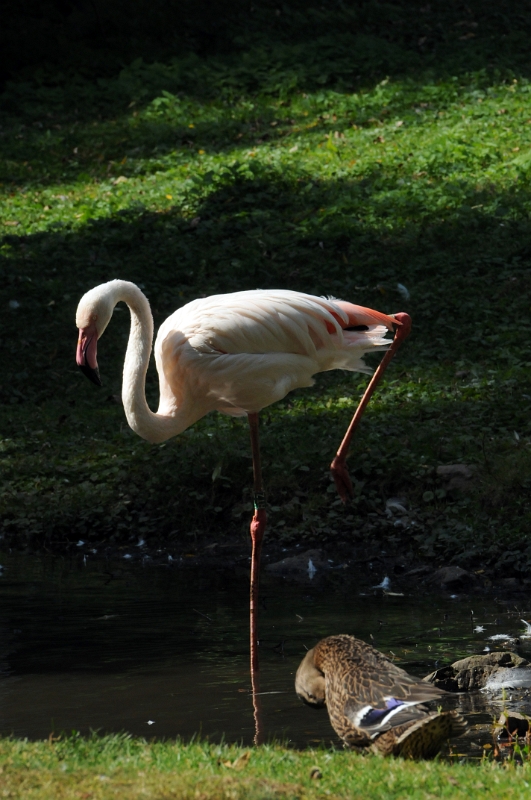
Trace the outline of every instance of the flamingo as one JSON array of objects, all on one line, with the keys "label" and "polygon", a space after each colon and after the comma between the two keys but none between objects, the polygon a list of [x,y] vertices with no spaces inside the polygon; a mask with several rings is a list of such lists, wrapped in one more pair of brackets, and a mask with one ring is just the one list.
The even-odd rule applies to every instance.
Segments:
[{"label": "flamingo", "polygon": [[[77,310],[76,321],[79,332],[76,360],[79,367],[90,380],[101,386],[97,360],[97,343],[107,326],[117,303],[123,301],[129,306],[131,325],[124,366],[122,396],[127,422],[138,435],[150,442],[159,443],[179,434],[213,410],[233,416],[247,416],[250,427],[254,477],[254,513],[251,524],[251,675],[258,672],[256,615],[260,553],[266,523],[265,500],[261,469],[258,430],[258,414],[265,407],[283,398],[293,389],[312,386],[315,373],[336,369],[371,373],[362,360],[365,353],[388,350],[373,378],[332,464],[332,470],[340,496],[346,502],[352,490],[346,467],[346,456],[350,440],[369,397],[396,349],[409,332],[410,320],[407,314],[389,315],[341,300],[324,298],[287,290],[249,290],[197,299],[171,314],[160,327],[154,347],[160,386],[159,408],[156,414],[149,409],[145,396],[145,378],[152,349],[153,319],[147,298],[135,284],[121,280],[113,280],[93,288],[82,297]],[[383,336],[395,326],[399,327],[392,344]]]}]

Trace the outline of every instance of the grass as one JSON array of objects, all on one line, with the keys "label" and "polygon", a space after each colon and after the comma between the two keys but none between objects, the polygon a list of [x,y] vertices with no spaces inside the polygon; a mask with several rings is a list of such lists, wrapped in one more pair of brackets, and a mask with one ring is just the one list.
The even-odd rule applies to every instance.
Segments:
[{"label": "grass", "polygon": [[[58,54],[12,74],[3,94],[0,271],[2,366],[0,415],[2,419],[0,512],[7,543],[61,550],[77,542],[123,544],[140,536],[154,546],[227,530],[246,538],[250,507],[250,456],[245,423],[217,416],[204,419],[180,437],[162,446],[147,445],[129,431],[117,399],[128,324],[127,314],[118,310],[98,349],[106,389],[99,393],[75,371],[75,306],[86,289],[116,276],[135,281],[146,290],[158,325],[172,310],[199,295],[270,285],[339,296],[387,311],[408,310],[415,327],[366,416],[350,461],[356,497],[346,509],[338,501],[326,470],[366,380],[353,375],[320,375],[314,389],[294,393],[262,415],[264,466],[271,511],[270,535],[285,542],[362,541],[377,537],[387,546],[428,558],[522,576],[529,568],[530,404],[529,352],[531,104],[527,41],[520,34],[525,15],[518,6],[504,16],[493,6],[471,2],[465,11],[436,2],[417,11],[407,4],[288,8],[257,4],[249,21],[238,15],[224,21],[224,43],[199,55],[188,45],[170,46],[161,27],[162,57],[155,59],[147,26],[144,46],[117,38],[115,51],[103,44],[78,64],[65,39],[57,39]],[[449,493],[435,472],[438,464],[475,464],[478,476],[473,494]],[[384,516],[385,499],[399,495],[407,499],[418,531],[399,529]],[[148,375],[147,396],[156,405],[157,380]]]},{"label": "grass", "polygon": [[[364,757],[341,751],[314,751],[296,752],[279,745],[262,746],[251,751],[236,747],[197,743],[164,742],[152,743],[124,736],[93,737],[86,739],[75,736],[47,742],[32,742],[4,739],[0,741],[0,790],[3,797],[46,800],[50,798],[92,798],[96,800],[119,797],[196,800],[249,798],[253,800],[320,798],[375,798],[382,799],[446,797],[451,799],[483,797],[518,799],[528,797],[531,777],[528,763],[518,767],[511,761],[502,766],[486,759],[478,765],[435,762],[414,763],[368,756]],[[312,779],[316,767],[321,777]]]}]

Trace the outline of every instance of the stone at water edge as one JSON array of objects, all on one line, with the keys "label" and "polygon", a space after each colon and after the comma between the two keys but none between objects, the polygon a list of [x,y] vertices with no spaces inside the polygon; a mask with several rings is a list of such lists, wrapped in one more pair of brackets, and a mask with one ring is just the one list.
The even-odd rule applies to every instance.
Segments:
[{"label": "stone at water edge", "polygon": [[449,590],[459,590],[466,591],[476,582],[476,578],[473,574],[458,566],[447,566],[436,570],[428,580],[428,582]]},{"label": "stone at water edge", "polygon": [[495,670],[489,677],[485,685],[484,690],[493,693],[498,693],[505,689],[511,691],[517,691],[531,688],[531,667],[525,667],[506,668],[502,667]]},{"label": "stone at water edge", "polygon": [[275,562],[266,566],[265,571],[274,574],[303,574],[308,575],[309,563],[312,562],[313,567],[316,572],[323,571],[329,569],[330,565],[324,556],[322,551],[318,549],[313,549],[282,559],[281,561]]},{"label": "stone at water edge", "polygon": [[478,691],[484,688],[490,678],[502,669],[527,667],[531,668],[530,662],[514,653],[506,651],[502,652],[495,652],[484,655],[471,656],[457,661],[449,666],[440,668],[423,679],[442,689],[452,692],[467,692]]}]

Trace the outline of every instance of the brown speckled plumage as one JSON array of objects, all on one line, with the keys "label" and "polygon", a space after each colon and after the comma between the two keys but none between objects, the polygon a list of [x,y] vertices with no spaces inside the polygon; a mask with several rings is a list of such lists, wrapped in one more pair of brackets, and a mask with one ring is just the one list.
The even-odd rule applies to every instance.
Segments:
[{"label": "brown speckled plumage", "polygon": [[446,738],[464,733],[467,724],[457,712],[429,712],[422,704],[441,697],[447,693],[430,684],[411,676],[370,645],[349,635],[337,635],[321,640],[303,659],[296,675],[296,691],[300,698],[314,706],[327,706],[331,724],[338,735],[348,747],[365,748],[370,747],[384,755],[400,755],[411,758],[432,758],[437,754]]}]

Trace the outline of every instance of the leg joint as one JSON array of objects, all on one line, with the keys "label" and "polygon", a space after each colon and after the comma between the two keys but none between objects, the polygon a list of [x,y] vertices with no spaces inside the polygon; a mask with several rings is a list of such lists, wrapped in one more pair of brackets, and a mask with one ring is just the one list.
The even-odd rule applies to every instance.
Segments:
[{"label": "leg joint", "polygon": [[266,508],[266,498],[265,493],[261,492],[254,492],[253,495],[254,508],[257,510]]}]

